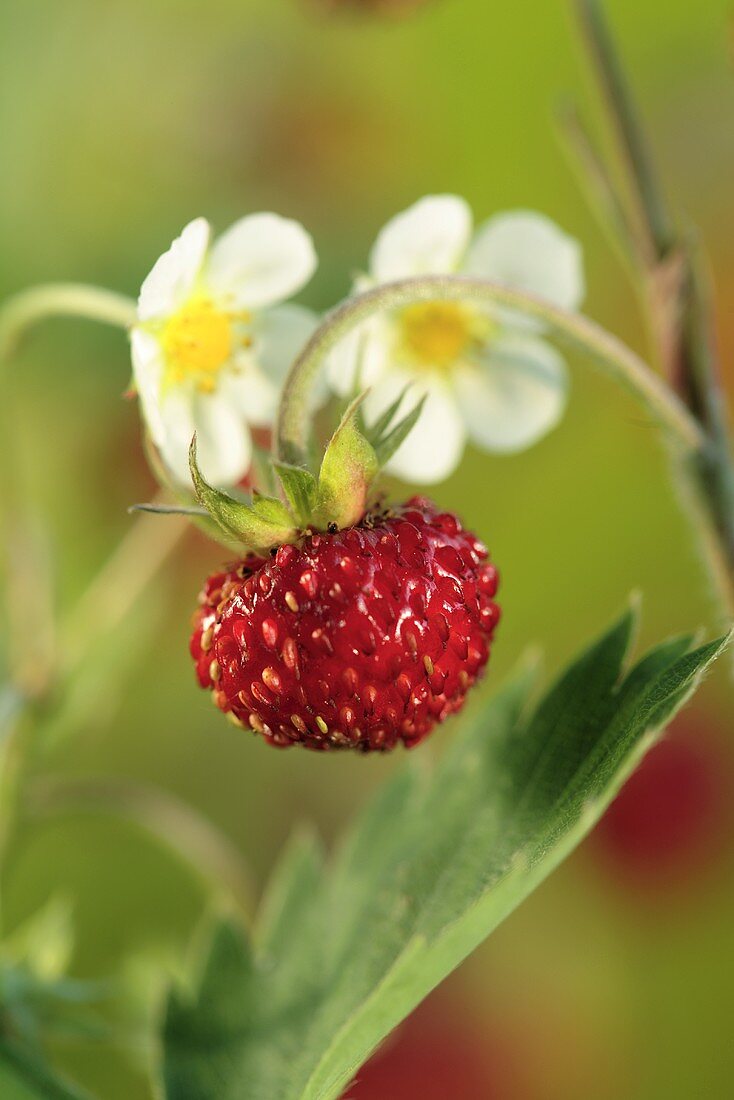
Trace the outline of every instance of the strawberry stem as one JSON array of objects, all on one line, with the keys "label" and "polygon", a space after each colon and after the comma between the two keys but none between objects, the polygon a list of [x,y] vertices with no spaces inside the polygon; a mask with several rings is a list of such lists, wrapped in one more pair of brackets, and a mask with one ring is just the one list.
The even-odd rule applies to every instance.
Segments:
[{"label": "strawberry stem", "polygon": [[489,280],[465,276],[431,275],[387,283],[348,299],[328,314],[292,367],[284,387],[276,429],[277,450],[280,460],[298,464],[304,461],[310,428],[309,393],[317,381],[327,354],[358,325],[379,312],[431,300],[473,300],[488,306],[509,308],[543,322],[549,332],[570,347],[591,359],[603,371],[638,397],[669,436],[685,453],[697,454],[703,446],[704,436],[700,425],[676,396],[639,356],[618,339],[587,318],[558,308],[538,297]]},{"label": "strawberry stem", "polygon": [[708,564],[729,611],[734,611],[734,548],[724,536],[724,524],[717,521],[719,499],[713,499],[720,479],[710,477],[711,463],[726,463],[729,474],[728,455],[714,449],[706,425],[634,351],[587,317],[562,310],[533,295],[490,280],[466,276],[430,275],[387,283],[350,298],[329,313],[293,365],[284,385],[276,428],[276,449],[279,459],[296,465],[305,461],[310,430],[310,392],[318,380],[327,354],[356,327],[380,311],[398,309],[416,303],[435,300],[474,300],[486,306],[508,308],[542,322],[548,333],[592,363],[638,398],[664,432],[682,471],[683,489],[696,510],[695,521]]}]

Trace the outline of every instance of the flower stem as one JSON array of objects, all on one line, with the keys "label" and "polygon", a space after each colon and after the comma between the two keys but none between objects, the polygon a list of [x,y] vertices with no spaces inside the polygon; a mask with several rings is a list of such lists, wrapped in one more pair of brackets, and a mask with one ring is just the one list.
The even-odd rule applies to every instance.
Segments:
[{"label": "flower stem", "polygon": [[0,311],[0,365],[7,361],[14,353],[26,330],[39,322],[48,318],[61,316],[85,318],[124,328],[130,328],[136,321],[136,307],[134,301],[115,292],[81,284],[44,284],[18,293],[5,302]]},{"label": "flower stem", "polygon": [[[43,723],[43,705],[54,690],[65,682],[84,659],[100,633],[114,628],[124,617],[182,537],[183,524],[157,526],[149,520],[138,519],[89,590],[65,627],[62,643],[45,656],[47,667],[35,667],[33,679],[13,686],[15,705],[8,717],[0,741],[0,866],[8,843],[38,726]],[[94,287],[75,284],[50,284],[23,291],[8,300],[0,309],[0,372],[8,364],[26,331],[38,322],[57,316],[77,317],[128,328],[137,320],[135,303],[124,296]],[[7,400],[0,402],[0,435],[4,441],[4,460],[0,467],[0,500],[5,530],[25,529],[28,508],[19,495],[18,481],[12,468],[12,434],[15,423]],[[11,560],[6,561],[8,589],[17,583]]]},{"label": "flower stem", "polygon": [[705,559],[729,615],[734,614],[734,543],[728,534],[734,524],[734,488],[729,496],[733,476],[725,431],[719,448],[713,446],[706,424],[701,422],[635,352],[589,319],[558,308],[535,296],[486,279],[440,275],[412,278],[385,284],[348,299],[328,314],[294,364],[285,383],[276,431],[278,457],[296,465],[304,462],[307,456],[312,388],[316,385],[327,355],[354,328],[381,311],[402,308],[415,303],[433,300],[472,300],[491,307],[509,308],[543,323],[547,332],[587,359],[640,400],[664,432],[679,469],[683,473],[685,494],[695,507],[695,519]]},{"label": "flower stem", "polygon": [[634,352],[612,335],[585,317],[562,310],[535,296],[485,279],[461,276],[431,275],[386,283],[347,300],[327,315],[293,366],[284,386],[276,432],[278,454],[281,459],[293,463],[302,462],[308,446],[310,392],[315,385],[326,357],[336,344],[357,326],[379,312],[431,300],[473,300],[486,306],[510,308],[526,316],[543,322],[547,331],[570,347],[587,356],[603,371],[638,397],[668,434],[685,452],[696,453],[703,447],[704,437],[700,426],[683,404]]}]

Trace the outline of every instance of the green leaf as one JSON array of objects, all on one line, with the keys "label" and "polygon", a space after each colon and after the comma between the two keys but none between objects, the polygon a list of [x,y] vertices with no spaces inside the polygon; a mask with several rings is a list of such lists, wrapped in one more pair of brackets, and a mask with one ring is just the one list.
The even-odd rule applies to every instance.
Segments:
[{"label": "green leaf", "polygon": [[197,498],[228,539],[240,542],[250,549],[261,552],[293,540],[297,534],[292,517],[283,503],[276,499],[255,494],[252,504],[246,504],[213,487],[203,477],[197,463],[196,436],[193,436],[189,453],[190,469]]},{"label": "green leaf", "polygon": [[176,1000],[165,1033],[165,1076],[170,1100],[336,1100],[380,1041],[540,883],[592,828],[639,759],[729,640],[724,639],[691,651],[689,638],[661,644],[627,672],[623,668],[635,621],[632,611],[580,657],[534,709],[527,707],[531,678],[526,671],[486,705],[478,707],[433,772],[423,767],[424,758],[410,757],[362,814],[326,870],[314,842],[300,839],[287,852],[267,894],[252,947],[227,925],[216,936],[199,995],[186,1003]]},{"label": "green leaf", "polygon": [[318,484],[312,473],[305,468],[274,460],[271,465],[277,474],[292,512],[295,517],[302,526],[308,527],[311,522],[313,512],[317,504],[318,490]]},{"label": "green leaf", "polygon": [[166,1090],[168,1095],[187,1100],[205,1097],[247,1095],[242,1087],[247,1080],[240,1036],[249,1032],[256,1019],[257,1007],[251,1000],[254,989],[252,956],[243,933],[231,923],[222,923],[215,931],[206,965],[198,991],[195,1013],[186,997],[175,993],[169,999],[164,1026],[166,1041]]},{"label": "green leaf", "polygon": [[328,445],[322,461],[318,484],[318,500],[315,517],[318,523],[324,526],[334,523],[340,528],[348,527],[359,521],[364,513],[369,489],[379,470],[379,465],[373,447],[359,429],[357,412],[366,394],[362,394],[349,405],[337,429]]},{"label": "green leaf", "polygon": [[9,1039],[0,1039],[0,1095],[3,1100],[92,1100],[89,1096],[55,1075],[39,1056]]}]

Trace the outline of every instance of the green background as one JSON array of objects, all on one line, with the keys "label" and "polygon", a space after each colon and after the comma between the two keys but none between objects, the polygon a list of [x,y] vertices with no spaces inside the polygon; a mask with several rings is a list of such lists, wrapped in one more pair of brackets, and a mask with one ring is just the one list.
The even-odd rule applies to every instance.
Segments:
[{"label": "green background", "polygon": [[[457,192],[469,199],[478,221],[499,209],[541,209],[584,243],[588,280],[587,312],[645,353],[645,327],[629,279],[580,192],[554,123],[554,109],[570,94],[593,120],[599,113],[568,5],[541,0],[435,0],[405,17],[340,12],[300,0],[25,0],[0,11],[0,295],[40,281],[79,279],[134,295],[152,263],[188,219],[203,213],[220,229],[249,210],[272,209],[301,220],[315,236],[321,263],[302,300],[321,310],[342,297],[386,218],[427,192]],[[180,970],[208,895],[205,886],[140,828],[100,814],[55,813],[39,781],[44,777],[115,777],[156,785],[194,807],[239,848],[256,894],[294,822],[310,818],[328,841],[396,760],[276,752],[227,724],[195,686],[186,649],[189,621],[201,581],[222,557],[217,547],[193,533],[170,559],[126,626],[95,648],[76,691],[96,694],[92,718],[51,723],[55,739],[36,769],[35,815],[14,840],[4,882],[6,931],[58,894],[71,901],[75,922],[74,976],[115,978],[114,1042],[54,1040],[54,1057],[103,1100],[148,1100],[149,1029],[167,972]],[[434,1010],[466,1021],[475,1056],[503,1066],[487,1096],[534,1099],[728,1097],[734,1066],[730,1027],[734,1005],[734,847],[730,820],[717,820],[699,855],[664,883],[639,883],[594,838],[453,977]],[[577,360],[569,412],[561,428],[527,454],[503,459],[468,451],[458,472],[433,493],[485,539],[501,571],[504,619],[493,654],[489,688],[503,679],[528,644],[542,645],[549,674],[615,615],[633,588],[644,593],[644,643],[681,629],[716,626],[718,614],[656,433],[643,411]],[[67,321],[50,323],[28,341],[3,386],[14,413],[13,459],[49,550],[54,608],[62,618],[130,527],[126,506],[155,492],[140,449],[136,405],[120,398],[129,381],[129,353],[119,333]],[[710,251],[719,296],[724,363],[732,363],[734,100],[728,0],[610,0],[608,5],[673,202],[699,227]],[[725,668],[707,683],[678,736],[699,741],[713,774],[733,790],[732,692]],[[450,725],[420,751],[430,755],[452,734]]]}]

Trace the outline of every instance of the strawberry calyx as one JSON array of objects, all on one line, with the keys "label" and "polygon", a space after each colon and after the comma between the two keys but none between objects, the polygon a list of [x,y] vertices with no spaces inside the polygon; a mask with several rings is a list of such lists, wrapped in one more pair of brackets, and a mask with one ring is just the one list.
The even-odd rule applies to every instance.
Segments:
[{"label": "strawberry calyx", "polygon": [[370,507],[376,480],[381,470],[414,425],[422,409],[423,399],[405,416],[396,420],[404,392],[370,428],[365,427],[361,410],[366,391],[351,401],[326,447],[317,474],[307,466],[271,459],[271,465],[279,491],[278,497],[254,492],[249,499],[239,499],[208,483],[198,465],[196,436],[191,440],[189,462],[195,495],[200,506],[214,522],[218,536],[228,544],[237,544],[252,553],[266,554],[273,548],[295,542],[316,531],[332,532],[353,526],[360,521]]}]

